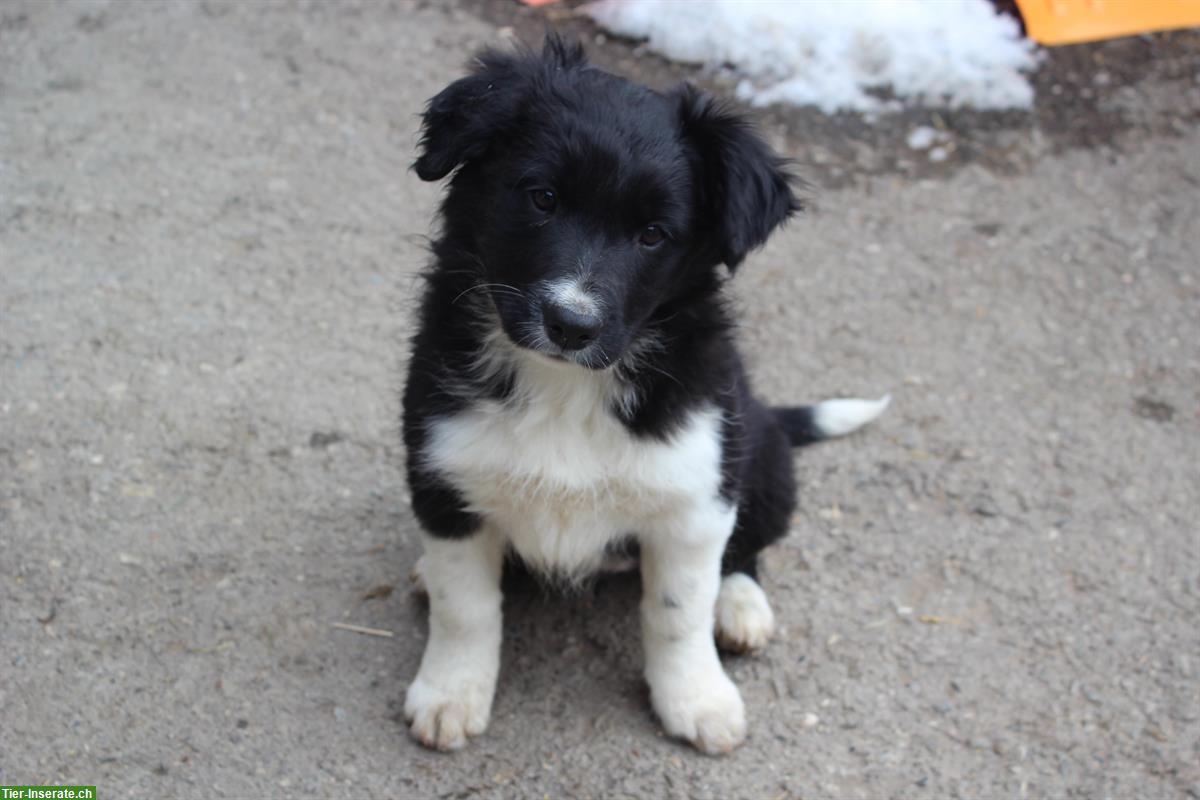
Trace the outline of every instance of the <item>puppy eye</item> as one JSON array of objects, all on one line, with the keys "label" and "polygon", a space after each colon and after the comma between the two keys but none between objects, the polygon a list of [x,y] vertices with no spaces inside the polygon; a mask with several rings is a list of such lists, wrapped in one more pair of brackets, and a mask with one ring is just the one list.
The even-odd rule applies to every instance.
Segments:
[{"label": "puppy eye", "polygon": [[666,237],[665,231],[659,225],[650,225],[642,230],[638,240],[641,245],[648,247],[654,247],[661,243]]},{"label": "puppy eye", "polygon": [[557,202],[557,196],[554,191],[546,189],[535,189],[530,192],[531,199],[535,207],[544,212],[549,213],[555,209]]}]

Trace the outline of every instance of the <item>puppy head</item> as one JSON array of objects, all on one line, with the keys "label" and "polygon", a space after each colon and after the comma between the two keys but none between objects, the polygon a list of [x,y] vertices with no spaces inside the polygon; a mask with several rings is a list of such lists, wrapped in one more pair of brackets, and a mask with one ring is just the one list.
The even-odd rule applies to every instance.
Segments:
[{"label": "puppy head", "polygon": [[444,208],[445,226],[442,242],[477,267],[476,284],[490,295],[505,333],[518,345],[551,357],[598,369],[614,365],[654,320],[698,292],[716,287],[715,269],[722,261],[732,270],[798,207],[782,165],[743,118],[689,87],[662,95],[587,65],[581,49],[550,37],[540,54],[484,52],[474,73],[455,82],[431,100],[425,113],[416,172],[425,181],[439,180],[454,172]]}]

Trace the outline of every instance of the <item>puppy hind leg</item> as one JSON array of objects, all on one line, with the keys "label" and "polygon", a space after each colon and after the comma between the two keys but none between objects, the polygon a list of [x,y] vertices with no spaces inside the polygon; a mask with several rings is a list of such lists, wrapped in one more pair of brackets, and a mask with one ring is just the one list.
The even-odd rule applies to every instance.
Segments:
[{"label": "puppy hind leg", "polygon": [[428,591],[424,580],[425,556],[421,555],[413,565],[409,572],[410,590],[413,594],[422,597],[428,597]]},{"label": "puppy hind leg", "polygon": [[758,650],[765,646],[775,631],[775,617],[764,591],[757,581],[759,556],[763,549],[786,535],[795,503],[795,488],[790,447],[781,428],[768,428],[746,474],[735,528],[722,557],[722,579],[715,610],[714,633],[718,646],[729,652],[742,653]]},{"label": "puppy hind leg", "polygon": [[717,644],[722,650],[734,653],[745,653],[760,650],[767,644],[775,630],[775,617],[765,593],[754,577],[744,572],[734,572],[723,576],[716,603],[715,618],[715,636]]}]

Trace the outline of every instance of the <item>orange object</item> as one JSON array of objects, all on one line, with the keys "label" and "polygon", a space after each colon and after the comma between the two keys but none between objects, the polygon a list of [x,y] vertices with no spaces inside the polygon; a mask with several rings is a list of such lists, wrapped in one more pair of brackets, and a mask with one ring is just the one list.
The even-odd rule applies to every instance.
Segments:
[{"label": "orange object", "polygon": [[1200,26],[1200,0],[1016,0],[1029,36],[1040,44],[1047,45],[1076,43],[1170,29]]}]

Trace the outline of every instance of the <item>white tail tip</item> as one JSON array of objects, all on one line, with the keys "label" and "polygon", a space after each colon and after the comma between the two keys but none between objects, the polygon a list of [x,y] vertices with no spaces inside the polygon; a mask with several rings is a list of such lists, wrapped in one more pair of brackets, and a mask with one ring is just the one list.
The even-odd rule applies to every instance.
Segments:
[{"label": "white tail tip", "polygon": [[890,394],[876,400],[856,399],[836,399],[820,402],[813,408],[813,421],[816,428],[825,436],[834,437],[846,435],[864,426],[880,416],[889,405],[891,400]]}]

